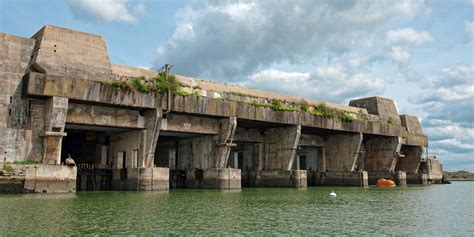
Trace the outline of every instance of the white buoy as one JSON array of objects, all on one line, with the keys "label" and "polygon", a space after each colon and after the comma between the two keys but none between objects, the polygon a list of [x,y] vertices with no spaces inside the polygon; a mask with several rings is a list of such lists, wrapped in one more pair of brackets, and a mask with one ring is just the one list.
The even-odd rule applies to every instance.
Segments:
[{"label": "white buoy", "polygon": [[329,194],[330,196],[331,197],[335,197],[338,195],[333,191]]}]

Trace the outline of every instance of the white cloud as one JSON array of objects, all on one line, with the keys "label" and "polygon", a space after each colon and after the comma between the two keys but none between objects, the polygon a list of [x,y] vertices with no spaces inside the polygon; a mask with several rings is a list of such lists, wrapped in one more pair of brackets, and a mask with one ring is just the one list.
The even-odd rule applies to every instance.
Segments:
[{"label": "white cloud", "polygon": [[420,45],[429,42],[433,41],[432,37],[428,32],[424,31],[417,31],[411,28],[407,27],[406,28],[402,28],[397,30],[389,31],[387,33],[387,38],[391,43],[398,44],[409,44]]},{"label": "white cloud", "polygon": [[410,56],[410,54],[402,49],[401,47],[392,47],[391,56],[393,59],[399,62],[403,62],[408,60]]},{"label": "white cloud", "polygon": [[459,65],[454,67],[443,69],[436,75],[431,76],[419,81],[420,85],[424,90],[420,92],[420,95],[410,98],[410,102],[420,105],[428,115],[422,120],[422,124],[426,133],[429,137],[432,154],[437,155],[447,160],[450,164],[454,164],[455,160],[449,160],[451,156],[455,156],[467,164],[474,167],[474,131],[473,127],[474,109],[474,66]]},{"label": "white cloud", "polygon": [[470,38],[474,38],[474,21],[465,21],[465,31],[466,35],[470,37]]},{"label": "white cloud", "polygon": [[271,68],[276,64],[300,65],[314,63],[315,59],[319,60],[325,57],[333,59],[355,50],[360,50],[354,58],[359,58],[364,61],[351,60],[350,66],[361,66],[363,62],[370,62],[372,57],[388,59],[384,32],[385,26],[395,19],[408,19],[413,17],[424,8],[423,3],[416,1],[372,1],[366,0],[342,2],[338,1],[259,1],[243,0],[241,1],[207,1],[196,6],[189,6],[177,12],[177,25],[174,33],[167,43],[159,46],[154,64],[158,66],[168,62],[177,66],[173,69],[175,73],[224,81],[236,81],[265,68]]},{"label": "white cloud", "polygon": [[262,88],[273,91],[297,96],[341,103],[353,98],[373,95],[382,94],[384,89],[384,84],[383,80],[369,73],[351,73],[338,66],[328,66],[324,67],[316,67],[313,73],[289,72],[273,69],[266,69],[258,72],[252,75],[245,81],[240,84],[251,87]]},{"label": "white cloud", "polygon": [[68,3],[71,10],[75,16],[83,19],[88,20],[111,22],[121,22],[132,23],[137,21],[137,17],[132,14],[146,14],[146,10],[143,4],[137,4],[133,6],[129,4],[127,4],[127,0],[70,0],[66,3]]}]

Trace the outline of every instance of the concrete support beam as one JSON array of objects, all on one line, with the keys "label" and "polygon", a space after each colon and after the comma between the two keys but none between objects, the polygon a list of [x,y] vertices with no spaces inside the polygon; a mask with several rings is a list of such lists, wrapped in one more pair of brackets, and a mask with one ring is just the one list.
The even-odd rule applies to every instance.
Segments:
[{"label": "concrete support beam", "polygon": [[68,99],[60,97],[51,97],[46,100],[45,111],[44,129],[43,140],[44,147],[43,158],[43,164],[60,164],[61,156],[62,138],[67,135],[64,132],[68,108]]},{"label": "concrete support beam", "polygon": [[237,145],[233,143],[235,131],[237,126],[237,121],[236,117],[232,117],[225,119],[220,120],[220,128],[218,142],[216,152],[216,168],[224,168],[226,167],[231,148]]},{"label": "concrete support beam", "polygon": [[162,117],[162,110],[158,108],[158,109],[154,110],[150,110],[145,112],[146,123],[144,133],[143,150],[145,153],[144,162],[139,162],[140,167],[143,163],[146,168],[154,168],[154,156],[159,136],[160,132]]}]

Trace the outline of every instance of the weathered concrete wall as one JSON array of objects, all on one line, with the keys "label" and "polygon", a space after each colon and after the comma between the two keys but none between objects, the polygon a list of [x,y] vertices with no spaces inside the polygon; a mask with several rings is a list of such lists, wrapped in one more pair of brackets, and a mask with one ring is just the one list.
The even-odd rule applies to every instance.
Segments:
[{"label": "weathered concrete wall", "polygon": [[46,25],[38,32],[32,38],[36,39],[37,46],[37,50],[32,62],[33,68],[37,71],[50,74],[60,75],[93,80],[100,80],[109,79],[111,74],[111,68],[107,50],[105,43],[102,37],[86,33],[54,26]]},{"label": "weathered concrete wall", "polygon": [[401,125],[407,129],[408,133],[413,134],[423,135],[423,131],[420,123],[418,118],[416,116],[404,115],[400,115]]},{"label": "weathered concrete wall", "polygon": [[112,86],[101,83],[100,82],[63,76],[30,72],[28,75],[28,84],[26,88],[27,95],[32,96],[52,96],[65,97],[72,100],[94,102],[112,105],[118,105],[130,107],[146,108],[155,109],[155,93],[144,93],[136,91],[124,91],[118,90]]},{"label": "weathered concrete wall", "polygon": [[241,169],[225,168],[218,169],[214,168],[200,171],[198,170],[188,170],[186,173],[186,188],[196,188],[219,189],[241,189]]},{"label": "weathered concrete wall", "polygon": [[127,168],[127,173],[126,190],[147,191],[160,191],[169,190],[169,168]]},{"label": "weathered concrete wall", "polygon": [[197,116],[187,115],[169,114],[162,122],[161,126],[161,130],[163,131],[182,132],[186,133],[209,134],[215,134],[215,135],[219,133],[219,121],[218,119],[202,117]]},{"label": "weathered concrete wall", "polygon": [[257,186],[266,187],[291,187],[302,188],[307,187],[307,170],[290,170],[276,169],[274,170],[268,170],[258,171],[257,178],[258,179]]},{"label": "weathered concrete wall", "polygon": [[363,138],[362,134],[344,134],[342,135],[333,135],[329,137],[326,141],[326,170],[331,171],[348,171],[350,172],[355,171],[356,166],[362,144]]},{"label": "weathered concrete wall", "polygon": [[298,145],[301,133],[301,126],[287,126],[289,127],[277,128],[270,128],[265,131],[265,140],[266,152],[264,169],[267,170],[281,169],[286,170],[291,170]]},{"label": "weathered concrete wall", "polygon": [[417,174],[422,160],[422,147],[410,146],[402,146],[400,153],[405,156],[398,159],[398,163],[396,169],[399,170],[404,171],[408,174]]},{"label": "weathered concrete wall", "polygon": [[76,124],[98,126],[112,127],[135,128],[141,129],[145,128],[145,117],[140,115],[139,110],[128,109],[85,104],[69,103],[66,122],[70,124]]},{"label": "weathered concrete wall", "polygon": [[369,171],[369,176],[371,172],[394,172],[398,157],[396,155],[400,153],[401,145],[398,138],[394,137],[381,137],[377,138],[368,139],[365,143],[365,152],[366,150],[365,159],[365,170]]},{"label": "weathered concrete wall", "polygon": [[371,114],[378,115],[382,120],[387,121],[400,125],[401,121],[397,109],[393,100],[381,97],[372,97],[359,99],[350,101],[349,105],[354,107],[365,108]]},{"label": "weathered concrete wall", "polygon": [[45,115],[44,134],[42,134],[44,146],[43,157],[43,164],[60,164],[61,158],[62,140],[66,133],[64,131],[65,126],[68,107],[68,99],[59,97],[53,97],[46,99],[45,110]]},{"label": "weathered concrete wall", "polygon": [[[131,168],[144,167],[145,165],[144,153],[143,144],[144,135],[142,130],[133,130],[135,131],[124,132],[116,134],[111,135],[110,140],[110,154],[109,160],[113,160],[113,166],[118,169],[123,168]],[[122,157],[123,152],[125,152],[125,162]],[[137,155],[137,157],[133,156]]]},{"label": "weathered concrete wall", "polygon": [[21,98],[22,90],[22,79],[24,74],[27,70],[29,61],[35,44],[35,40],[9,35],[4,33],[0,33],[0,137],[5,138],[0,140],[0,157],[6,156],[8,161],[22,160],[26,158],[31,158],[32,146],[42,142],[36,139],[36,134],[33,134],[32,128],[28,122],[29,108],[29,101]]},{"label": "weathered concrete wall", "polygon": [[36,165],[27,169],[24,187],[25,189],[40,193],[59,193],[76,192],[76,184],[77,168],[59,165],[46,165]]},{"label": "weathered concrete wall", "polygon": [[369,183],[368,182],[368,172],[366,171],[346,172],[348,171],[334,171],[332,172],[318,172],[316,176],[317,176],[316,181],[317,179],[317,185],[342,186],[360,186],[367,187]]},{"label": "weathered concrete wall", "polygon": [[443,168],[439,161],[439,160],[434,157],[430,157],[427,161],[427,174],[428,172],[427,176],[428,182],[433,183],[441,183],[443,176]]}]

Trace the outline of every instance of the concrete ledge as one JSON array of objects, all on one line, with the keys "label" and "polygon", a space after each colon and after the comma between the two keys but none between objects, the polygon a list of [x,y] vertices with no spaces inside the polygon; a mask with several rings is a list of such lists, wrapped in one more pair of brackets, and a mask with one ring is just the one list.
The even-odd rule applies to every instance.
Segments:
[{"label": "concrete ledge", "polygon": [[76,191],[76,187],[77,167],[71,167],[59,165],[50,165],[42,164],[40,165],[36,165],[28,168],[26,172],[24,187],[27,190],[39,193],[63,193],[74,192]]},{"label": "concrete ledge", "polygon": [[360,186],[365,187],[369,185],[368,179],[368,175],[367,171],[347,172],[349,171],[334,171],[330,172],[321,172],[317,177],[319,176],[320,180],[318,183],[321,185],[336,186]]},{"label": "concrete ledge", "polygon": [[220,189],[241,189],[241,169],[226,168],[220,169],[212,168],[214,169],[203,170],[195,169],[197,170],[186,171],[186,187],[189,188]]}]

